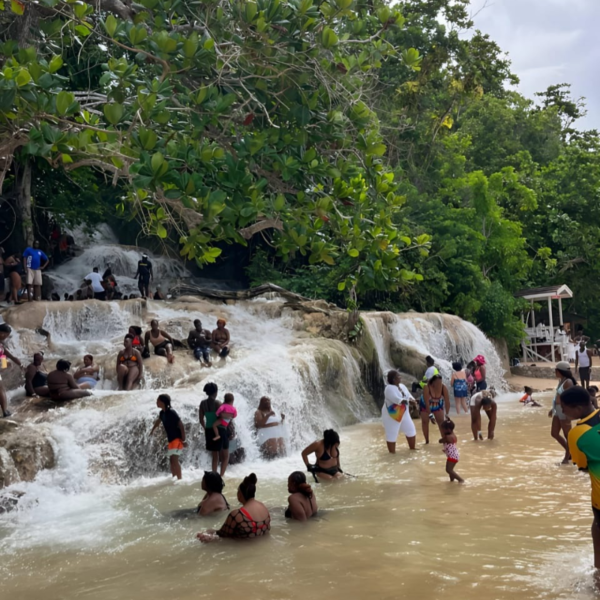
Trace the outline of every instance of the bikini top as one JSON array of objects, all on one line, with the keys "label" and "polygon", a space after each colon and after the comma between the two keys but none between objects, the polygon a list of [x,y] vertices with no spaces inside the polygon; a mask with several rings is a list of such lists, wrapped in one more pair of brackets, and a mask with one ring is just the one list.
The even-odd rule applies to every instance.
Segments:
[{"label": "bikini top", "polygon": [[331,456],[327,451],[325,448],[324,451],[320,458],[317,460],[322,461],[326,461],[330,460],[334,458],[339,458],[339,447],[338,450],[338,455],[335,457]]},{"label": "bikini top", "polygon": [[129,362],[127,361],[137,362],[138,359],[137,358],[134,353],[128,357],[124,356],[126,355],[121,355],[119,358],[120,362]]}]

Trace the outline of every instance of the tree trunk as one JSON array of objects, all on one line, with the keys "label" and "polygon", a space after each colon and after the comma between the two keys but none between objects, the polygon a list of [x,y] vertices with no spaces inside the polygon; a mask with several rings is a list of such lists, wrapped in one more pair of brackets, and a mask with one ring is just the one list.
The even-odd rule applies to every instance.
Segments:
[{"label": "tree trunk", "polygon": [[31,178],[32,172],[30,159],[26,159],[24,163],[18,166],[16,186],[15,208],[17,213],[17,219],[21,223],[23,238],[26,245],[31,246],[34,240],[33,227],[33,220],[31,200]]}]

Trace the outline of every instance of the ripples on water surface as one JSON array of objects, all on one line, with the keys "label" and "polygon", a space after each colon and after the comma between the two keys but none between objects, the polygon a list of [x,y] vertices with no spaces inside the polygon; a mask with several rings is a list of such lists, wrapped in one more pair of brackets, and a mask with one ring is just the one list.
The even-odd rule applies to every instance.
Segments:
[{"label": "ripples on water surface", "polygon": [[69,488],[69,472],[46,472],[33,485],[44,489],[35,504],[0,519],[0,590],[4,598],[59,600],[65,598],[146,600],[238,597],[267,599],[344,598],[414,598],[435,600],[449,596],[464,599],[594,599],[591,587],[592,548],[589,533],[591,515],[588,478],[569,467],[558,468],[561,450],[549,436],[549,420],[544,409],[522,409],[513,402],[501,404],[497,439],[491,443],[471,443],[467,417],[456,419],[462,457],[457,470],[468,482],[463,486],[448,483],[444,470],[445,457],[437,443],[411,454],[403,447],[396,456],[387,456],[379,422],[359,425],[342,430],[342,466],[358,477],[339,484],[315,486],[323,514],[305,527],[283,519],[287,474],[302,466],[300,457],[235,466],[228,473],[226,495],[232,504],[240,477],[254,469],[259,478],[258,498],[272,508],[272,533],[268,538],[249,543],[225,541],[203,546],[193,538],[198,529],[219,526],[225,515],[199,520],[172,516],[174,511],[194,506],[200,498],[201,471],[184,471],[184,481],[176,485],[166,477],[136,481],[127,487],[105,485],[83,491]]}]

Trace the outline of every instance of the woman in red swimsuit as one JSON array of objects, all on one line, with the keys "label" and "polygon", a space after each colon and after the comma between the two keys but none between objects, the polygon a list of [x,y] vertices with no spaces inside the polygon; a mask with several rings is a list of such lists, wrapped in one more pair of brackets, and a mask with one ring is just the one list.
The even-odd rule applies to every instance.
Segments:
[{"label": "woman in red swimsuit", "polygon": [[242,504],[242,508],[231,511],[222,527],[218,531],[208,530],[197,534],[197,538],[202,542],[208,543],[222,538],[249,539],[260,537],[270,532],[270,514],[265,505],[255,499],[257,477],[253,472],[243,480],[238,489],[238,501]]}]

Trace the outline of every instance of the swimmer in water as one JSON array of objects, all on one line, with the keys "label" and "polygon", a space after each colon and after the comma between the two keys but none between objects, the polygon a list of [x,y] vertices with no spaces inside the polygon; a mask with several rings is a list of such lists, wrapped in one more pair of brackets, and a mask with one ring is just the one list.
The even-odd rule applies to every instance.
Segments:
[{"label": "swimmer in water", "polygon": [[[334,480],[343,477],[343,473],[340,462],[340,450],[339,452],[340,441],[338,433],[332,429],[324,431],[323,439],[315,442],[307,447],[302,452],[302,458],[308,471],[312,473],[316,480],[320,479],[325,480]],[[316,464],[310,464],[308,457],[313,453],[317,456]]]},{"label": "swimmer in water", "polygon": [[172,409],[170,396],[166,394],[160,394],[157,399],[157,407],[161,409],[159,415],[152,428],[150,435],[152,435],[162,421],[166,434],[168,442],[167,453],[170,463],[171,474],[179,480],[182,478],[181,467],[179,461],[179,457],[182,453],[184,448],[187,447],[185,430],[182,422],[177,413]]},{"label": "swimmer in water", "polygon": [[304,522],[317,514],[318,507],[315,495],[311,487],[307,482],[305,474],[299,471],[295,471],[288,477],[288,491],[290,495],[288,498],[288,507],[285,512],[285,517]]},{"label": "swimmer in water", "polygon": [[447,457],[446,466],[446,471],[449,476],[451,482],[456,480],[460,483],[464,483],[464,479],[459,476],[455,471],[456,464],[459,462],[459,453],[457,445],[457,438],[454,432],[455,426],[454,422],[448,418],[442,424],[441,433],[442,431],[443,451]]},{"label": "swimmer in water", "polygon": [[99,366],[94,363],[94,359],[92,355],[88,354],[83,357],[84,365],[77,370],[73,375],[81,389],[94,389],[98,383],[99,377]]},{"label": "swimmer in water", "polygon": [[532,398],[533,391],[531,387],[527,386],[524,386],[524,394],[519,401],[525,406],[540,407],[541,405]]},{"label": "swimmer in water", "polygon": [[201,489],[206,492],[202,500],[198,505],[197,514],[200,516],[206,516],[216,512],[220,512],[226,510],[230,510],[230,507],[223,493],[224,485],[223,479],[219,473],[212,471],[205,471],[201,484]]},{"label": "swimmer in water", "polygon": [[166,356],[168,363],[173,363],[174,359],[173,350],[173,339],[167,332],[160,329],[158,320],[151,320],[151,329],[146,332],[144,344],[147,349],[150,343],[153,345],[155,354],[161,356]]}]

